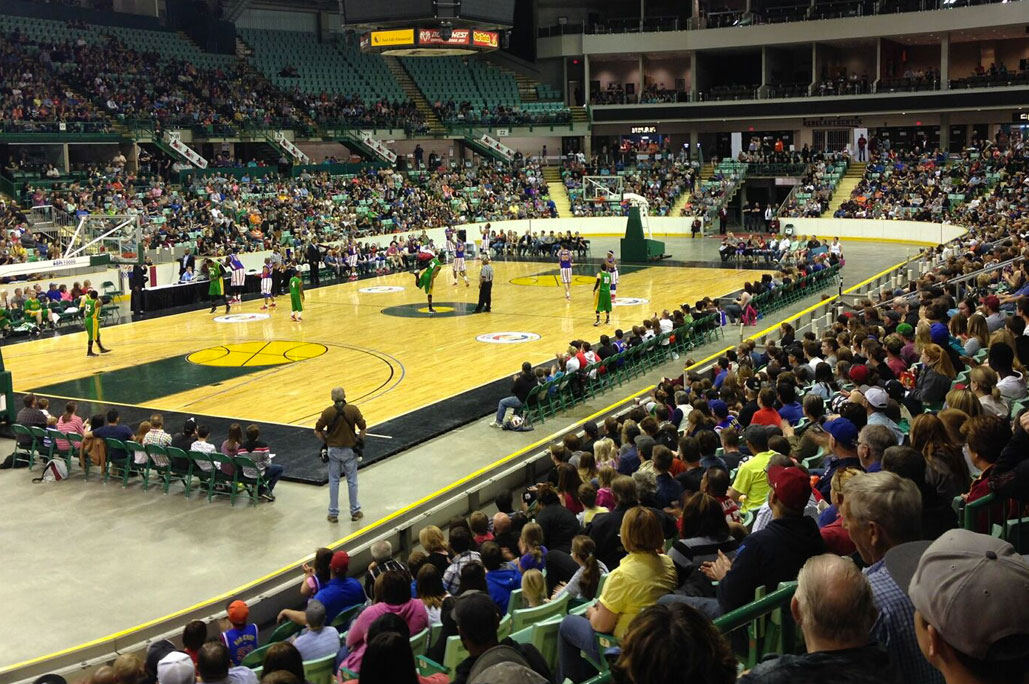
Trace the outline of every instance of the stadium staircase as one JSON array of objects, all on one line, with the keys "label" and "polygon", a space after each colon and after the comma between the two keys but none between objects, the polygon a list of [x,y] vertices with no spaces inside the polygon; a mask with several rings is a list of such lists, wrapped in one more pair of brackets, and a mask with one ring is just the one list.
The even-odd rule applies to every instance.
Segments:
[{"label": "stadium staircase", "polygon": [[670,210],[668,215],[677,217],[681,215],[681,212],[690,200],[692,193],[688,192],[684,192],[677,199]]},{"label": "stadium staircase", "polygon": [[589,127],[590,121],[590,116],[587,107],[573,106],[569,108],[573,124],[583,124]]},{"label": "stadium staircase", "polygon": [[560,167],[554,166],[546,166],[543,170],[543,175],[548,187],[548,194],[555,204],[559,217],[572,217],[570,199],[565,185],[562,179]]},{"label": "stadium staircase", "polygon": [[864,176],[865,171],[867,164],[863,162],[852,162],[834,191],[834,199],[830,206],[830,208],[823,213],[820,218],[831,218],[838,209],[846,202],[850,200],[853,191]]},{"label": "stadium staircase", "polygon": [[396,57],[384,56],[383,60],[386,66],[409,100],[415,103],[416,107],[424,117],[430,134],[434,136],[441,136],[446,134],[446,128],[439,118],[428,100],[415,83],[411,76]]},{"label": "stadium staircase", "polygon": [[243,60],[248,60],[253,56],[254,51],[247,42],[237,35],[235,39],[235,52],[238,57]]}]

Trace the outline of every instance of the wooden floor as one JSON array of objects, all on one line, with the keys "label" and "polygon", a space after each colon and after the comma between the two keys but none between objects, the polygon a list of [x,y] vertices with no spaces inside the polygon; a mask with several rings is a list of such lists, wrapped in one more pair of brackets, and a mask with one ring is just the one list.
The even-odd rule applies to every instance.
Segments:
[{"label": "wooden floor", "polygon": [[[289,298],[280,298],[268,318],[243,322],[216,322],[207,309],[104,328],[101,339],[113,352],[98,358],[85,357],[85,333],[73,333],[4,347],[4,357],[17,391],[28,391],[78,379],[82,382],[64,387],[89,387],[92,397],[70,389],[64,396],[261,421],[310,426],[329,399],[330,388],[341,384],[372,425],[515,372],[522,361],[545,362],[575,338],[591,339],[640,322],[646,315],[709,295],[723,295],[760,276],[758,271],[660,266],[621,273],[617,297],[645,299],[649,302],[613,308],[611,325],[593,328],[592,277],[577,276],[570,303],[565,298],[552,263],[497,262],[492,314],[431,316],[417,310],[425,307],[425,297],[408,272],[309,290],[302,323],[289,320]],[[434,288],[437,309],[454,302],[456,311],[477,301],[478,263],[469,263],[472,286],[452,285],[449,266],[442,271]],[[485,343],[475,338],[494,333],[530,333],[540,339],[521,343]],[[259,301],[233,306],[233,313],[261,314]],[[371,287],[402,287],[401,291],[368,293],[359,290]],[[138,397],[153,387],[157,393],[142,401]]]}]

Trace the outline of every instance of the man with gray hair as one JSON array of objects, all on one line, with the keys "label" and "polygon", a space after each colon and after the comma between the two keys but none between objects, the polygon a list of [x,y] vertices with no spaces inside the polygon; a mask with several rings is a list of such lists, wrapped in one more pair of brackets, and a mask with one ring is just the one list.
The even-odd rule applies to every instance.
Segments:
[{"label": "man with gray hair", "polygon": [[882,470],[881,461],[885,450],[897,444],[894,434],[891,428],[885,425],[873,424],[868,424],[859,431],[858,444],[858,456],[861,466],[865,471],[870,473]]},{"label": "man with gray hair", "polygon": [[844,499],[841,512],[843,523],[866,566],[864,572],[869,581],[879,612],[872,630],[873,637],[889,651],[891,658],[905,681],[923,684],[943,684],[943,678],[922,655],[915,636],[913,619],[914,608],[903,587],[899,586],[884,563],[885,553],[895,546],[921,539],[922,499],[916,483],[891,472],[884,471],[857,475],[844,485]]},{"label": "man with gray hair", "polygon": [[326,618],[326,612],[325,607],[320,601],[312,599],[308,603],[304,612],[307,626],[300,634],[295,637],[293,644],[300,653],[304,661],[317,660],[331,655],[335,656],[340,648],[340,638],[337,630],[330,626],[325,626]]},{"label": "man with gray hair", "polygon": [[371,545],[370,550],[372,561],[368,566],[364,581],[365,594],[370,600],[374,600],[374,587],[375,579],[384,572],[392,570],[399,571],[409,575],[408,569],[403,563],[392,558],[392,544],[387,540],[378,540]]},{"label": "man with gray hair", "polygon": [[891,669],[890,656],[884,648],[871,639],[870,630],[877,614],[869,583],[851,559],[831,554],[823,554],[809,558],[799,572],[796,592],[789,606],[794,619],[803,633],[807,652],[803,655],[784,654],[773,660],[763,662],[739,679],[740,684],[795,684],[799,682],[826,682],[841,679],[851,684],[899,682],[895,670]]},{"label": "man with gray hair", "polygon": [[332,405],[323,411],[316,424],[314,431],[317,437],[327,445],[328,459],[329,495],[328,522],[337,524],[339,511],[338,504],[339,484],[342,473],[347,479],[350,513],[352,522],[363,518],[358,496],[357,468],[359,460],[355,448],[363,445],[366,434],[366,423],[360,411],[357,407],[346,402],[344,388],[336,387],[331,390]]}]

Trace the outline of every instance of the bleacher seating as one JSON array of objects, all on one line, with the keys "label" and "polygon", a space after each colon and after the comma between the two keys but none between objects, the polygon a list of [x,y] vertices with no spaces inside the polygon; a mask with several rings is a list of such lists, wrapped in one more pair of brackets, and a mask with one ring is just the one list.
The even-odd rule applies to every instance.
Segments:
[{"label": "bleacher seating", "polygon": [[454,57],[402,58],[402,64],[442,120],[450,124],[467,125],[505,125],[521,123],[557,123],[570,121],[570,112],[561,102],[522,102],[517,83],[512,75],[483,60]]},{"label": "bleacher seating", "polygon": [[[239,29],[239,35],[253,50],[252,62],[273,84],[287,91],[296,88],[309,94],[349,95],[368,103],[384,100],[392,102],[406,101],[406,97],[379,56],[362,54],[358,49],[340,40],[336,42],[321,42],[316,34],[262,29]],[[292,67],[298,76],[281,76],[285,67]]]}]

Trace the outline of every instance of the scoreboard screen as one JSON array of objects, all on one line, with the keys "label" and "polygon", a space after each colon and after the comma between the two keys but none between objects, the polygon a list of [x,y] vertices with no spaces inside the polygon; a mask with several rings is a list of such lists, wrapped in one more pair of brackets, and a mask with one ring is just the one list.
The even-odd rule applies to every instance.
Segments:
[{"label": "scoreboard screen", "polygon": [[515,0],[462,0],[459,14],[461,18],[480,22],[507,25],[513,24],[513,20],[515,5]]},{"label": "scoreboard screen", "polygon": [[346,25],[394,25],[398,22],[413,22],[436,18],[460,21],[509,26],[513,23],[515,0],[445,0],[438,9],[432,0],[391,0],[387,2],[375,2],[371,0],[343,0],[344,20]]},{"label": "scoreboard screen", "polygon": [[347,24],[372,24],[382,22],[409,21],[433,17],[434,13],[434,3],[430,0],[391,0],[387,3],[378,3],[367,0],[343,0],[344,16]]}]

